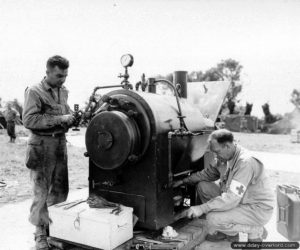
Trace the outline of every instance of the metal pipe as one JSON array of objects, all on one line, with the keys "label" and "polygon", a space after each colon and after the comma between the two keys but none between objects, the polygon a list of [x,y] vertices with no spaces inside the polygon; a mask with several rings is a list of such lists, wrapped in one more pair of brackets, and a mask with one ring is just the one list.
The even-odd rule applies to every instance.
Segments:
[{"label": "metal pipe", "polygon": [[213,131],[209,130],[205,130],[194,133],[190,131],[174,130],[176,131],[169,131],[168,134],[168,187],[171,187],[172,185],[173,180],[172,161],[172,137],[175,136],[181,136],[179,137],[188,136],[197,136],[209,133],[209,134]]},{"label": "metal pipe", "polygon": [[174,136],[178,136],[178,135],[182,136],[187,135],[191,136],[193,134],[184,132],[182,131],[176,130],[174,131],[169,131],[168,134],[168,187],[171,187],[173,182],[173,178],[172,163],[172,137]]},{"label": "metal pipe", "polygon": [[183,98],[187,98],[187,71],[175,71],[173,74],[173,82],[175,86],[178,84],[180,85],[180,97]]},{"label": "metal pipe", "polygon": [[124,87],[124,85],[110,85],[106,86],[100,86],[102,87],[99,86],[95,88],[96,90],[96,91],[100,89],[111,88],[120,87]]},{"label": "metal pipe", "polygon": [[173,180],[172,163],[172,136],[176,133],[171,131],[169,132],[168,133],[168,186],[169,188],[172,187]]},{"label": "metal pipe", "polygon": [[89,108],[90,108],[91,104],[93,101],[95,97],[96,92],[100,89],[111,88],[124,87],[124,85],[110,85],[106,86],[99,86],[95,87],[93,91],[91,96],[90,97],[89,102],[85,109],[85,112],[88,112]]},{"label": "metal pipe", "polygon": [[191,173],[193,171],[191,170],[185,170],[187,171],[180,172],[176,174],[173,175],[173,177],[177,177],[183,175],[187,175]]},{"label": "metal pipe", "polygon": [[178,116],[180,124],[180,130],[188,130],[184,121],[185,116],[182,115],[181,105],[180,105],[178,93],[175,86],[169,81],[165,79],[157,79],[159,80],[155,80],[154,83],[162,82],[167,83],[169,87],[173,89],[176,99],[178,108],[178,110],[179,115]]}]

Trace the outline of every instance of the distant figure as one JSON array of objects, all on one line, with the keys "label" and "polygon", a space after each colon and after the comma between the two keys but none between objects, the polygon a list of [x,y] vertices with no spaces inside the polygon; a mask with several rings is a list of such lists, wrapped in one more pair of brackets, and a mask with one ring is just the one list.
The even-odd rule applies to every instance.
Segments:
[{"label": "distant figure", "polygon": [[234,114],[236,104],[235,106],[235,102],[230,99],[228,101],[227,107],[228,105],[229,113],[230,114]]},{"label": "distant figure", "polygon": [[262,105],[262,107],[265,117],[265,122],[266,124],[270,124],[274,123],[279,120],[281,119],[277,116],[275,116],[271,113],[270,108],[268,103],[264,103],[266,104]]},{"label": "distant figure", "polygon": [[253,104],[247,102],[246,105],[245,111],[245,115],[251,115]]},{"label": "distant figure", "polygon": [[300,90],[294,89],[291,95],[291,99],[290,101],[294,104],[296,108],[300,109]]},{"label": "distant figure", "polygon": [[14,143],[16,138],[15,129],[15,123],[17,115],[17,113],[16,111],[12,109],[12,107],[10,103],[8,103],[7,106],[7,110],[5,112],[4,116],[7,123],[7,131],[8,135],[10,138],[10,143]]}]

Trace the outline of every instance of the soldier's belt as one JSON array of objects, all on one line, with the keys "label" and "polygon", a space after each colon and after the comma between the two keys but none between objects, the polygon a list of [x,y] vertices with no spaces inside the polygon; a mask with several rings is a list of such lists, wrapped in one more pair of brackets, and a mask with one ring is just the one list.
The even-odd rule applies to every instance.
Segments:
[{"label": "soldier's belt", "polygon": [[65,136],[65,133],[60,133],[62,132],[57,133],[53,132],[54,133],[50,133],[40,132],[32,131],[32,133],[39,136],[43,136],[56,137],[61,137]]}]

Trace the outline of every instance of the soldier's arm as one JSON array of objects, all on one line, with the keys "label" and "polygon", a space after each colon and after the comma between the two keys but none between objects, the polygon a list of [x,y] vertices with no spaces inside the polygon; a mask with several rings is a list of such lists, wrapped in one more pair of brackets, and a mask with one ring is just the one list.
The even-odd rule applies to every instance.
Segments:
[{"label": "soldier's arm", "polygon": [[68,104],[66,104],[67,108],[67,114],[73,114],[75,112],[73,112]]},{"label": "soldier's arm", "polygon": [[210,182],[218,180],[220,178],[220,174],[218,170],[217,169],[216,162],[209,164],[209,166],[201,171],[196,172],[189,176],[184,179],[183,178],[183,183],[186,184],[195,184],[201,181],[208,181]]},{"label": "soldier's arm", "polygon": [[28,87],[25,91],[25,96],[23,114],[23,123],[26,128],[39,130],[48,129],[54,127],[58,125],[61,125],[61,116],[57,116],[53,115],[45,114],[42,111],[42,103],[40,98],[36,92],[32,89]]},{"label": "soldier's arm", "polygon": [[200,205],[203,212],[207,213],[211,211],[225,211],[233,208],[237,206],[240,202],[246,190],[254,175],[254,168],[256,167],[256,163],[254,159],[245,159],[247,160],[242,160],[237,163],[236,169],[237,169],[233,176],[230,186],[228,190],[217,197],[211,200],[204,204]]}]

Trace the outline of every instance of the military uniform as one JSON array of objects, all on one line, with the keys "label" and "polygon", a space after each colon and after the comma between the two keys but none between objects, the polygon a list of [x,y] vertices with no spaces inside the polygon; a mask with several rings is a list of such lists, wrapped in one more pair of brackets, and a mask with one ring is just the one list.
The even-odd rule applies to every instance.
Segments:
[{"label": "military uniform", "polygon": [[12,143],[16,139],[15,128],[15,122],[17,114],[18,113],[14,110],[12,109],[5,111],[5,117],[7,124],[7,130],[8,136],[10,136]]},{"label": "military uniform", "polygon": [[[208,215],[206,216],[209,228],[209,233],[213,233],[217,231],[222,232],[228,235],[234,235],[240,232],[248,233],[250,239],[259,238],[263,231],[263,227],[270,219],[272,215],[274,204],[274,193],[270,187],[265,172],[263,164],[257,159],[251,156],[249,152],[236,144],[236,150],[233,158],[224,165],[215,163],[211,164],[207,168],[188,177],[183,180],[184,183],[197,184],[197,190],[199,195],[202,200],[203,204],[199,206],[202,211]],[[220,179],[219,186],[213,182]]]},{"label": "military uniform", "polygon": [[31,170],[30,175],[33,182],[33,189],[34,195],[33,202],[31,206],[29,219],[32,224],[38,226],[47,226],[50,221],[47,206],[49,206],[66,200],[68,193],[68,179],[67,156],[66,139],[65,134],[68,129],[62,122],[62,116],[72,113],[67,103],[68,93],[65,87],[57,88],[52,88],[44,79],[38,84],[26,89],[23,116],[23,125],[30,130],[31,134],[28,141],[25,164]]}]

